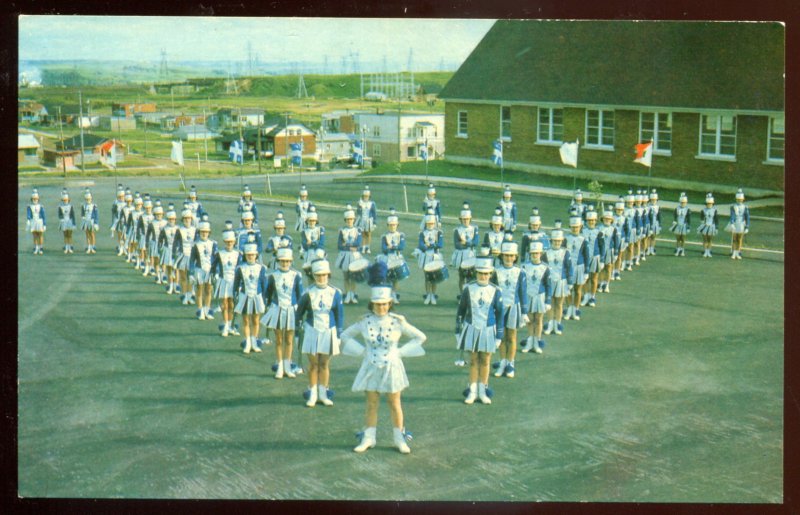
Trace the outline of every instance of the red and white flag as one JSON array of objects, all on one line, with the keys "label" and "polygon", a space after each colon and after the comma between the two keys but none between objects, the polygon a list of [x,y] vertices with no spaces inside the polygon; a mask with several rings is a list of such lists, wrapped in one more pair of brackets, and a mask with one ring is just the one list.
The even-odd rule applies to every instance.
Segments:
[{"label": "red and white flag", "polygon": [[635,147],[636,153],[636,157],[634,161],[635,162],[651,168],[652,163],[652,157],[653,143],[651,140],[650,142],[637,144]]}]

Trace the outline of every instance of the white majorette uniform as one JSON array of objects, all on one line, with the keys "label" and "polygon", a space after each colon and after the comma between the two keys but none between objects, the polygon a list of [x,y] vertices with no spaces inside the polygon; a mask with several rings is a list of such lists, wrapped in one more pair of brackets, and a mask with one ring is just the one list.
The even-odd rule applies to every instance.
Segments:
[{"label": "white majorette uniform", "polygon": [[516,230],[517,222],[517,207],[515,202],[511,198],[511,193],[509,188],[507,187],[502,198],[498,203],[502,213],[503,225],[503,229],[508,232],[513,232]]},{"label": "white majorette uniform", "polygon": [[174,253],[174,244],[178,230],[178,226],[176,225],[167,223],[163,228],[158,238],[158,246],[160,250],[159,259],[161,264],[165,266],[173,267],[176,256]]},{"label": "white majorette uniform", "polygon": [[470,223],[470,225],[465,227],[463,223],[455,228],[453,233],[454,243],[454,251],[451,260],[451,265],[455,268],[459,268],[463,260],[468,259],[475,258],[475,249],[480,245],[479,228],[475,225]]},{"label": "white majorette uniform", "polygon": [[275,234],[267,239],[266,247],[265,251],[269,256],[268,264],[270,271],[277,270],[278,267],[276,258],[278,249],[283,248],[293,249],[293,242],[291,236],[286,234],[280,235]]},{"label": "white majorette uniform", "polygon": [[76,227],[74,210],[72,204],[68,202],[62,202],[58,207],[59,229],[61,231],[73,231]]},{"label": "white majorette uniform", "polygon": [[[628,227],[628,234],[627,243],[631,244],[635,242],[639,239],[639,228],[640,224],[635,206],[626,206],[623,213],[626,219]],[[630,193],[627,197],[631,197]]]},{"label": "white majorette uniform", "polygon": [[267,286],[267,270],[265,266],[259,263],[251,263],[244,262],[236,268],[234,280],[233,290],[236,297],[238,299],[234,310],[237,313],[250,315],[255,314],[263,314],[265,311],[265,304],[263,296],[266,292]]},{"label": "white majorette uniform", "polygon": [[295,226],[295,230],[299,232],[303,231],[307,228],[307,223],[306,223],[310,207],[313,205],[308,199],[303,199],[302,197],[298,199],[295,208],[297,218]]},{"label": "white majorette uniform", "polygon": [[[352,387],[352,392],[373,391],[381,393],[395,393],[407,388],[409,384],[402,359],[406,355],[410,355],[411,349],[415,351],[414,355],[419,355],[422,343],[426,341],[426,335],[412,325],[401,315],[389,313],[384,316],[378,316],[374,314],[367,314],[356,323],[347,328],[341,335],[344,353],[352,355],[365,355]],[[405,345],[399,346],[400,339],[404,336],[411,338]],[[365,342],[366,348],[354,340],[358,335]]]},{"label": "white majorette uniform", "polygon": [[122,234],[125,245],[127,247],[129,243],[127,239],[127,225],[130,215],[135,209],[134,204],[128,204],[127,200],[129,196],[132,200],[132,195],[126,194],[126,202],[123,206],[120,211],[120,215],[117,226],[117,232]]},{"label": "white majorette uniform", "polygon": [[193,225],[189,227],[181,226],[178,227],[174,237],[172,253],[174,258],[173,267],[180,270],[188,270],[189,268],[191,253],[196,234],[196,229]]},{"label": "white majorette uniform", "polygon": [[655,189],[653,189],[649,196],[652,203],[649,204],[650,224],[651,234],[658,235],[661,233],[661,220],[660,205],[656,202],[658,202],[658,195]]},{"label": "white majorette uniform", "polygon": [[545,307],[552,304],[552,291],[549,268],[547,263],[542,261],[537,264],[530,262],[525,263],[521,266],[526,282],[526,290],[525,294],[527,298],[528,313],[546,313]]},{"label": "white majorette uniform", "polygon": [[550,277],[552,288],[552,296],[559,297],[566,297],[569,293],[569,277],[572,275],[571,266],[572,261],[568,250],[563,246],[558,249],[548,249],[545,254],[550,273]]},{"label": "white majorette uniform", "polygon": [[254,218],[253,223],[255,227],[258,223],[258,209],[252,197],[252,193],[250,190],[248,185],[244,185],[244,190],[238,204],[237,208],[240,218],[240,228],[243,227],[241,219],[241,215],[248,211],[252,213]]},{"label": "white majorette uniform", "polygon": [[[422,206],[422,211],[423,215],[427,214],[431,209],[436,217],[437,223],[437,227],[441,227],[441,208],[439,199],[426,196],[423,201]],[[429,184],[427,192],[430,195],[435,195],[436,191],[433,184]],[[420,230],[425,229],[424,215],[420,224]]]},{"label": "white majorette uniform", "polygon": [[549,238],[546,233],[540,230],[526,230],[523,234],[520,250],[520,256],[525,256],[521,258],[523,262],[530,262],[530,253],[529,251],[531,243],[538,241],[542,243],[543,252],[550,248],[550,243]]},{"label": "white majorette uniform", "polygon": [[140,202],[134,209],[129,211],[126,224],[126,240],[128,246],[137,242],[138,219],[145,213]]},{"label": "white majorette uniform", "polygon": [[298,325],[303,324],[303,337],[301,351],[307,354],[323,354],[338,355],[340,351],[339,334],[343,331],[344,313],[341,290],[329,285],[323,288],[318,288],[315,283],[303,294],[299,303],[296,315]]},{"label": "white majorette uniform", "polygon": [[210,284],[212,280],[212,262],[213,258],[218,252],[217,242],[208,238],[206,241],[198,240],[192,245],[190,259],[190,268],[191,274],[194,279],[196,284]]},{"label": "white majorette uniform", "polygon": [[295,317],[297,306],[303,294],[302,274],[291,268],[285,272],[279,269],[269,275],[267,288],[265,297],[268,308],[265,314],[261,319],[261,324],[268,328],[280,330],[294,330],[297,325]]},{"label": "white majorette uniform", "polygon": [[45,211],[43,205],[39,203],[32,203],[27,206],[27,220],[26,224],[28,228],[29,232],[45,232],[46,228],[46,220]]},{"label": "white majorette uniform", "polygon": [[320,225],[316,225],[313,227],[306,227],[302,229],[301,238],[301,246],[303,253],[304,264],[309,264],[314,259],[316,259],[316,249],[324,249],[325,243],[325,228]]},{"label": "white majorette uniform", "polygon": [[159,244],[160,237],[163,230],[167,225],[167,220],[163,218],[160,220],[154,219],[147,228],[146,234],[147,250],[149,256],[154,257],[160,257],[161,251]]},{"label": "white majorette uniform", "polygon": [[483,245],[489,247],[493,256],[496,256],[495,262],[495,266],[499,266],[499,255],[500,249],[505,237],[505,233],[502,229],[499,231],[495,231],[490,229],[485,235]]},{"label": "white majorette uniform", "polygon": [[233,287],[237,268],[243,263],[243,255],[238,249],[234,248],[233,250],[219,249],[212,260],[212,273],[219,277],[216,284],[214,292],[214,297],[218,299],[227,298],[233,298],[234,294]]},{"label": "white majorette uniform", "polygon": [[505,328],[514,329],[519,329],[527,325],[523,320],[523,315],[528,314],[527,278],[520,267],[515,265],[509,268],[502,265],[495,269],[493,282],[499,286],[501,290],[501,297],[503,309],[503,324]]},{"label": "white majorette uniform", "polygon": [[435,228],[433,229],[423,229],[419,234],[417,259],[419,268],[423,270],[425,265],[433,261],[440,252],[443,247],[443,233],[439,230]]},{"label": "white majorette uniform", "polygon": [[570,213],[576,213],[576,217],[577,216],[584,218],[584,213],[587,206],[583,202],[583,195],[580,189],[576,189],[573,198],[570,203],[568,211]]},{"label": "white majorette uniform", "polygon": [[588,277],[586,270],[586,264],[589,260],[589,254],[587,242],[585,237],[581,235],[575,235],[571,233],[566,233],[565,238],[564,247],[566,247],[570,260],[570,271],[568,283],[572,285],[584,285]]},{"label": "white majorette uniform", "polygon": [[356,214],[357,216],[355,224],[362,232],[372,232],[376,226],[376,221],[377,213],[375,201],[368,199],[364,200],[363,198],[358,201],[356,209]]},{"label": "white majorette uniform", "polygon": [[738,234],[749,232],[750,216],[749,207],[744,203],[734,203],[730,209],[730,220],[725,229],[726,231]]},{"label": "white majorette uniform", "polygon": [[584,226],[581,233],[586,243],[586,257],[588,265],[585,268],[588,273],[598,273],[601,268],[601,256],[605,250],[605,243],[603,233],[599,227],[589,228],[588,226]]},{"label": "white majorette uniform", "polygon": [[94,202],[86,202],[82,205],[81,214],[81,230],[88,231],[96,232],[99,228],[99,208]]},{"label": "white majorette uniform", "polygon": [[150,215],[145,211],[139,218],[137,225],[137,247],[142,250],[147,250],[147,230],[155,219],[154,213],[153,215],[151,211]]},{"label": "white majorette uniform", "polygon": [[614,225],[617,231],[619,242],[618,254],[626,250],[630,241],[630,226],[628,222],[628,219],[624,213],[624,206],[622,207],[623,211],[623,214],[617,214],[620,203],[618,202],[615,206]]},{"label": "white majorette uniform", "polygon": [[195,229],[203,214],[207,214],[204,210],[202,206],[197,199],[197,194],[194,186],[192,186],[189,195],[189,200],[184,203],[184,208],[190,210],[192,214],[192,223]]},{"label": "white majorette uniform", "polygon": [[718,212],[715,206],[709,207],[703,207],[700,214],[701,216],[701,222],[697,230],[698,234],[713,236],[718,233]]},{"label": "white majorette uniform", "polygon": [[348,272],[350,263],[356,259],[360,258],[362,254],[357,250],[350,250],[351,247],[358,249],[362,247],[362,238],[361,231],[355,226],[353,227],[343,227],[339,229],[337,245],[339,252],[336,260],[335,267]]},{"label": "white majorette uniform", "polygon": [[[599,228],[602,235],[602,241],[603,245],[600,248],[599,263],[601,269],[615,260],[620,251],[621,242],[616,225],[613,222],[607,225],[604,223]],[[602,218],[606,219],[606,213]],[[611,216],[613,221],[613,213]]]},{"label": "white majorette uniform", "polygon": [[126,204],[124,199],[117,198],[112,205],[111,212],[111,216],[112,222],[110,228],[113,234],[120,230],[123,210]]},{"label": "white majorette uniform", "polygon": [[674,211],[673,216],[673,222],[670,227],[670,231],[677,235],[684,235],[689,233],[691,222],[691,211],[688,206],[682,206],[678,205]]},{"label": "white majorette uniform", "polygon": [[393,256],[392,261],[396,261],[396,266],[401,266],[404,261],[404,258],[402,253],[406,246],[406,242],[404,233],[394,230],[396,231],[384,233],[381,238],[381,254],[376,256],[376,261],[386,263],[388,268],[390,261],[390,256]]},{"label": "white majorette uniform", "polygon": [[470,352],[480,352],[493,353],[496,349],[498,340],[502,340],[504,331],[502,294],[500,288],[490,283],[483,286],[472,280],[463,290],[457,312],[456,323],[457,348]]}]

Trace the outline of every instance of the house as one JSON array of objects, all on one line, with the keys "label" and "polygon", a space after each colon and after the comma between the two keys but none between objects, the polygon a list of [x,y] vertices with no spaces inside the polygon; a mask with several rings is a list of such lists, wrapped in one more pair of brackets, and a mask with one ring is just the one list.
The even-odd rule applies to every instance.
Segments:
[{"label": "house", "polygon": [[405,162],[421,160],[420,147],[427,145],[429,159],[442,158],[445,150],[445,115],[440,113],[424,113],[377,110],[370,112],[361,112],[354,114],[354,135],[365,142],[366,156],[377,161]]},{"label": "house", "polygon": [[334,111],[322,114],[321,130],[331,133],[335,133],[339,132],[347,134],[353,134],[355,131],[355,126],[354,115],[361,111],[339,110]]},{"label": "house", "polygon": [[41,146],[39,142],[33,134],[18,134],[18,165],[27,164],[38,164],[39,160],[39,153]]},{"label": "house", "polygon": [[[242,130],[242,138],[244,142],[246,155],[255,155],[258,143],[258,135],[260,134],[262,156],[287,157],[290,144],[303,142],[303,158],[313,158],[317,153],[316,134],[303,124],[289,120],[288,129],[285,120],[274,119],[261,128],[250,128]],[[228,152],[232,141],[240,139],[240,131],[225,131],[216,141],[216,152]]]},{"label": "house", "polygon": [[18,103],[18,122],[23,123],[46,123],[48,120],[48,110],[43,104],[27,100],[20,100]]},{"label": "house", "polygon": [[184,141],[195,140],[208,140],[218,138],[220,134],[212,131],[204,125],[182,125],[173,131],[173,136]]},{"label": "house", "polygon": [[48,113],[48,120],[56,124],[60,122],[67,125],[75,124],[80,112],[80,106],[77,104],[63,104],[65,105],[50,103],[45,103],[44,106]]},{"label": "house", "polygon": [[181,115],[167,115],[162,117],[159,122],[162,130],[168,131],[172,131],[180,127],[190,125],[205,125],[206,121],[205,115],[201,114],[186,114],[182,113]]},{"label": "house", "polygon": [[45,147],[43,151],[42,163],[47,166],[59,169],[74,170],[80,162],[80,150],[59,150],[55,148],[51,148]]},{"label": "house", "polygon": [[320,131],[316,137],[317,160],[325,162],[347,161],[351,159],[353,142],[355,137],[353,134],[348,134],[341,132],[334,132]]},{"label": "house", "polygon": [[112,116],[119,117],[131,118],[141,113],[154,113],[157,111],[155,103],[112,103],[111,108]]},{"label": "house", "polygon": [[100,129],[112,131],[126,131],[135,130],[137,126],[136,118],[132,117],[112,116],[101,116],[99,122]]},{"label": "house", "polygon": [[219,109],[215,115],[209,117],[209,127],[213,129],[238,128],[241,127],[256,127],[265,124],[265,110],[260,108],[242,107],[244,108],[225,108]]},{"label": "house", "polygon": [[78,154],[75,158],[75,165],[81,165],[81,149],[83,149],[83,164],[106,163],[109,157],[112,146],[115,147],[117,162],[123,162],[125,157],[127,146],[120,141],[92,134],[83,134],[83,142],[81,142],[81,136],[77,135],[63,141],[56,142],[55,147],[55,151],[72,151]]},{"label": "house", "polygon": [[[583,169],[627,174],[640,179],[643,175],[735,185],[783,189],[785,135],[784,130],[784,50],[785,26],[776,23],[665,22],[519,20],[498,20],[438,95],[445,101],[447,160],[486,165],[496,139],[503,142],[504,167],[526,170],[562,167],[558,149],[563,142],[580,141],[578,166]],[[635,144],[652,140],[654,147],[653,165],[648,171],[633,161]]]}]

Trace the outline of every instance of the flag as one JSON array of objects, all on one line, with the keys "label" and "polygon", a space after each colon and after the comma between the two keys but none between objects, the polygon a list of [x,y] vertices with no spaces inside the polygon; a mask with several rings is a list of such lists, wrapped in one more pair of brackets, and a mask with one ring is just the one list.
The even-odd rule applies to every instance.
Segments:
[{"label": "flag", "polygon": [[571,166],[575,168],[577,167],[578,152],[579,146],[579,142],[577,139],[575,143],[568,142],[564,142],[561,146],[559,150],[561,159],[563,164]]},{"label": "flag", "polygon": [[303,147],[302,143],[291,143],[290,146],[292,163],[295,165],[302,165],[302,155]]},{"label": "flag", "polygon": [[234,140],[231,144],[229,150],[229,158],[230,160],[240,164],[243,163],[244,154],[243,151],[243,140]]},{"label": "flag", "polygon": [[493,151],[492,160],[494,164],[502,166],[503,162],[503,155],[502,140],[495,140],[493,143]]},{"label": "flag", "polygon": [[183,167],[184,163],[182,141],[172,141],[171,161]]},{"label": "flag", "polygon": [[353,153],[352,158],[355,163],[360,164],[363,162],[363,149],[360,141],[356,140],[353,144]]},{"label": "flag", "polygon": [[117,167],[117,158],[116,143],[114,142],[109,149],[108,154],[107,161],[107,165],[112,166],[115,168]]},{"label": "flag", "polygon": [[428,151],[427,140],[426,143],[419,146],[419,154],[420,158],[427,162],[428,160]]},{"label": "flag", "polygon": [[652,139],[650,142],[637,144],[635,147],[636,151],[636,157],[634,161],[635,162],[651,168],[652,163],[652,156],[653,144]]}]

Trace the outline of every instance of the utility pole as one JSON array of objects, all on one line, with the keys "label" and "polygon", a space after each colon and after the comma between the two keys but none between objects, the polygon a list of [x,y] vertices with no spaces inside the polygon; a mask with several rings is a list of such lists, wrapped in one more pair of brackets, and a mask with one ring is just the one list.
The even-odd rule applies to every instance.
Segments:
[{"label": "utility pole", "polygon": [[206,122],[206,112],[204,107],[203,112],[203,123],[205,128],[204,141],[205,161],[207,164],[208,160],[208,126]]},{"label": "utility pole", "polygon": [[242,146],[241,150],[242,154],[240,162],[240,189],[244,190],[243,189],[243,164],[245,157],[245,144],[243,136],[241,119],[242,117],[241,112],[241,108],[239,108],[238,111],[239,126],[239,130],[240,142]]},{"label": "utility pole", "polygon": [[82,104],[82,95],[79,89],[79,120],[80,132],[81,154],[81,168],[82,172],[85,172],[84,155],[84,136],[83,127]]},{"label": "utility pole", "polygon": [[61,146],[62,156],[62,162],[65,184],[66,186],[66,180],[67,174],[66,169],[66,165],[64,153],[65,153],[64,142],[63,130],[61,114],[61,106],[59,106],[58,109],[59,126]]}]

